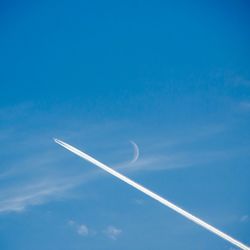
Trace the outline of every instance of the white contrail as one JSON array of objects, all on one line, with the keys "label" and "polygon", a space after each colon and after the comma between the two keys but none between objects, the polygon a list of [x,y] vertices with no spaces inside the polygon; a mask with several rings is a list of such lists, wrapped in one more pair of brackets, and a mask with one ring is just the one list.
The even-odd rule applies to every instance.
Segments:
[{"label": "white contrail", "polygon": [[250,250],[250,248],[244,244],[226,234],[207,223],[191,214],[188,212],[177,206],[153,192],[137,183],[123,175],[117,172],[111,168],[83,152],[68,144],[64,142],[57,139],[54,139],[55,142],[72,152],[102,169],[106,171],[112,175],[116,177],[137,189],[166,206],[170,208],[190,220],[215,234],[228,241],[234,245],[244,250]]}]

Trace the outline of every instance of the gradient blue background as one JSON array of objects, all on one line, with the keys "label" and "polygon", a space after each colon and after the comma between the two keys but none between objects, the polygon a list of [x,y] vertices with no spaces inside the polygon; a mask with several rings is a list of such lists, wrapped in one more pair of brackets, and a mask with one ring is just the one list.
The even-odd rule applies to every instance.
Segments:
[{"label": "gradient blue background", "polygon": [[[174,249],[201,250],[232,250],[236,248],[143,195],[66,151],[53,142],[52,137],[56,137],[84,150],[104,162],[205,220],[246,244],[250,244],[250,165],[250,132],[250,46],[250,6],[248,1],[180,1],[30,1],[1,1],[0,6],[0,201],[0,249],[7,250],[101,250],[125,250],[129,249],[148,250]],[[140,159],[132,165],[133,150],[130,140],[136,141],[140,149]]]}]

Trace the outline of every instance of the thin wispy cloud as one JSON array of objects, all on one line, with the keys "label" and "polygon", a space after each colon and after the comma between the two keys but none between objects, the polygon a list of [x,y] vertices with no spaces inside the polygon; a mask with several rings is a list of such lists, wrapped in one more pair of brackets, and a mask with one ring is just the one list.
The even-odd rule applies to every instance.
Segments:
[{"label": "thin wispy cloud", "polygon": [[109,238],[113,240],[117,240],[118,237],[122,234],[122,230],[112,225],[109,226],[103,231],[105,235]]},{"label": "thin wispy cloud", "polygon": [[250,220],[249,215],[244,215],[240,218],[240,222],[244,223],[249,221]]},{"label": "thin wispy cloud", "polygon": [[[9,132],[8,137],[3,136],[1,142],[4,146],[0,153],[2,161],[0,172],[1,183],[0,208],[0,213],[24,211],[29,207],[43,204],[64,196],[70,197],[69,192],[78,186],[96,179],[105,176],[97,170],[86,172],[85,168],[78,168],[71,163],[72,156],[57,147],[52,140],[52,134],[55,135],[55,132],[70,141],[80,142],[84,141],[89,152],[101,160],[108,163],[113,167],[122,172],[131,172],[138,173],[148,171],[156,171],[171,170],[204,165],[209,163],[231,158],[241,152],[227,149],[213,151],[204,149],[197,152],[197,150],[190,150],[189,146],[198,141],[205,140],[214,136],[218,136],[221,132],[225,131],[225,127],[221,124],[217,125],[213,124],[204,126],[180,135],[170,136],[166,135],[163,139],[144,136],[134,140],[138,145],[141,153],[138,159],[131,163],[131,159],[133,159],[133,148],[128,139],[119,137],[126,128],[126,123],[120,122],[105,122],[105,124],[99,123],[84,124],[84,130],[80,129],[81,124],[73,126],[74,130],[62,130],[58,128],[53,128],[51,132],[46,129],[38,132],[29,130],[25,132],[22,128],[22,124],[18,123],[16,127],[12,126],[11,132],[8,127],[0,126],[0,134],[4,135],[7,129]],[[22,113],[29,114],[29,109],[32,109],[32,105],[21,105],[20,110],[16,107],[6,109],[1,112],[2,116],[11,119],[20,119],[15,116],[9,116],[10,111],[22,116]],[[114,133],[118,131],[117,136],[111,136],[115,139],[110,140],[110,135]],[[126,162],[126,164],[112,164],[112,162]],[[32,124],[32,116],[26,120]],[[123,145],[119,141],[126,141]],[[5,185],[8,181],[9,185]]]},{"label": "thin wispy cloud", "polygon": [[214,162],[226,161],[245,153],[247,151],[244,149],[232,150],[226,149],[224,150],[218,150],[210,151],[204,150],[195,152],[186,150],[174,152],[170,151],[169,153],[166,149],[165,155],[160,154],[156,154],[149,156],[145,156],[140,159],[136,162],[130,165],[131,166],[126,165],[116,169],[122,169],[120,170],[129,172],[152,171],[174,170],[178,169],[192,167],[203,167]]},{"label": "thin wispy cloud", "polygon": [[21,212],[26,210],[30,206],[40,205],[50,201],[50,200],[54,200],[62,196],[63,192],[65,196],[64,190],[65,191],[72,187],[65,182],[60,181],[60,182],[53,180],[47,181],[49,180],[45,180],[38,183],[31,183],[23,185],[18,186],[14,186],[10,188],[3,189],[0,195],[0,213],[17,212]]},{"label": "thin wispy cloud", "polygon": [[234,72],[229,71],[225,72],[224,70],[222,71],[218,71],[213,73],[212,76],[213,79],[221,82],[225,82],[226,85],[231,85],[237,87],[241,86],[246,87],[250,87],[250,80],[249,78],[245,76]]},{"label": "thin wispy cloud", "polygon": [[232,78],[232,82],[237,85],[242,85],[248,87],[250,87],[250,80],[242,76],[236,75],[233,77]]},{"label": "thin wispy cloud", "polygon": [[239,107],[241,111],[250,112],[250,101],[243,101],[239,103]]},{"label": "thin wispy cloud", "polygon": [[136,204],[140,206],[145,204],[145,200],[141,199],[136,199],[134,200],[135,204]]},{"label": "thin wispy cloud", "polygon": [[90,235],[90,230],[88,226],[84,224],[80,224],[73,220],[69,220],[68,224],[77,234],[81,236],[86,237]]},{"label": "thin wispy cloud", "polygon": [[[25,159],[15,167],[15,163],[12,163],[13,167],[5,172],[1,173],[0,177],[2,181],[9,180],[26,175],[32,175],[26,182],[20,184],[16,183],[11,186],[3,187],[0,197],[0,213],[7,212],[18,212],[23,211],[30,206],[37,206],[48,202],[64,195],[69,191],[82,184],[103,176],[97,169],[90,172],[79,175],[79,173],[66,176],[60,172],[56,173],[55,166],[62,167],[66,159],[62,158],[57,159],[53,154],[40,158],[38,154],[32,158]],[[116,168],[124,172],[130,172],[153,171],[168,170],[188,167],[193,166],[201,165],[207,161],[215,161],[222,157],[226,152],[218,153],[220,152],[205,153],[198,155],[193,154],[186,152],[188,153],[182,153],[170,154],[166,156],[157,155],[139,158],[137,161],[130,165],[118,166]],[[51,176],[51,180],[47,180],[47,176]],[[66,174],[73,169],[67,169]],[[41,174],[41,177],[37,176]]]}]

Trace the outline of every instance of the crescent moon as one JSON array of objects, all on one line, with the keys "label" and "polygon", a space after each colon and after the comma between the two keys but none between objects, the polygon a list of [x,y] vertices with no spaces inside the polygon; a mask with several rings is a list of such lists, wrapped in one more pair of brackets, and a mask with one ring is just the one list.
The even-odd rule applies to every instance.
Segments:
[{"label": "crescent moon", "polygon": [[130,141],[131,145],[132,144],[134,151],[133,158],[130,162],[130,163],[134,163],[138,160],[139,156],[139,148],[137,144],[133,141]]}]

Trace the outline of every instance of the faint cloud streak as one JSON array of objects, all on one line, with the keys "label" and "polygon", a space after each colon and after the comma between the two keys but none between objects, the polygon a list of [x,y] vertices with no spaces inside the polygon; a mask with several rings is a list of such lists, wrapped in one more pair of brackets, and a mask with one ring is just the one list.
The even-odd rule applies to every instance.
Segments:
[{"label": "faint cloud streak", "polygon": [[122,230],[112,225],[108,226],[104,231],[104,234],[109,238],[113,240],[117,240],[117,238],[121,235],[122,231]]}]

